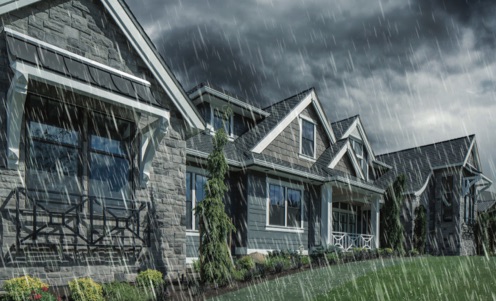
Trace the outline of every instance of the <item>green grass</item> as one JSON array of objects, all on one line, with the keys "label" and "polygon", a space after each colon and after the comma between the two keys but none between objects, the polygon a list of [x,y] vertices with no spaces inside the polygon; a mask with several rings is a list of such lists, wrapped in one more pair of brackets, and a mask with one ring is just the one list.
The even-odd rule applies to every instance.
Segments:
[{"label": "green grass", "polygon": [[261,284],[248,287],[211,299],[216,301],[231,300],[237,300],[241,301],[246,300],[282,300],[287,301],[298,300],[313,300],[317,295],[325,293],[338,286],[345,284],[354,278],[371,273],[378,270],[401,263],[402,259],[390,259],[388,260],[373,260],[356,263],[352,263],[310,270],[265,282]]},{"label": "green grass", "polygon": [[496,300],[496,258],[474,257],[427,257],[414,260],[379,270],[357,278],[343,285],[331,290],[327,294],[317,297],[317,301],[332,300],[447,300],[451,301],[462,300]]},{"label": "green grass", "polygon": [[229,300],[282,300],[286,301],[301,300],[325,301],[330,300],[445,300],[453,301],[460,300],[496,300],[496,258],[474,257],[421,257],[410,259],[399,259],[375,260],[346,264],[311,270],[265,282],[261,284],[252,286],[211,299],[216,301]]}]

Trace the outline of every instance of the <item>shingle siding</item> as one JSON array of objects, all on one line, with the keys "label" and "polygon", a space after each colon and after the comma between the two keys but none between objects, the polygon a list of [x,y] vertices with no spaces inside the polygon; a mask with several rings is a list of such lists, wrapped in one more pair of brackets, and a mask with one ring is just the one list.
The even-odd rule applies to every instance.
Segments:
[{"label": "shingle siding", "polygon": [[[300,129],[299,118],[295,118],[266,148],[262,153],[263,154],[289,162],[293,164],[309,167],[313,165],[313,162],[299,158],[300,150]],[[329,146],[330,142],[324,129],[320,122],[319,118],[312,105],[310,105],[300,114],[309,117],[316,122],[318,122],[316,128],[316,147],[315,154],[317,159]]]},{"label": "shingle siding", "polygon": [[348,154],[345,154],[335,167],[334,169],[338,170],[353,176],[355,177],[357,176],[351,160]]}]

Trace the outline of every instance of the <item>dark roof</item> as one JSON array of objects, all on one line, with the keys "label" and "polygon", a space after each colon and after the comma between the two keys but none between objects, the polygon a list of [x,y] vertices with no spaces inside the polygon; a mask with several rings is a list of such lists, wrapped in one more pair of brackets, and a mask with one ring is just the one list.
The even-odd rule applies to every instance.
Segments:
[{"label": "dark roof", "polygon": [[376,182],[377,185],[385,189],[399,175],[404,173],[407,178],[407,183],[406,192],[415,192],[420,190],[426,182],[433,169],[437,167],[442,167],[462,163],[466,157],[472,142],[475,139],[475,135],[439,142],[432,144],[411,148],[377,156],[377,159],[393,167],[393,169],[389,171]]},{"label": "dark roof", "polygon": [[116,71],[93,64],[75,54],[71,55],[65,52],[59,51],[55,48],[46,46],[30,41],[25,40],[13,33],[7,32],[6,37],[9,55],[12,60],[19,61],[62,75],[68,78],[89,84],[96,87],[133,99],[139,102],[144,102],[161,108],[161,106],[154,97],[149,87],[143,83],[123,75]]},{"label": "dark roof", "polygon": [[347,143],[348,139],[342,139],[333,144],[323,152],[321,156],[317,160],[316,164],[324,168],[327,168],[332,161],[338,154],[342,147]]},{"label": "dark roof", "polygon": [[337,139],[341,139],[343,135],[350,127],[357,118],[359,118],[359,114],[351,117],[332,123],[331,126],[335,134],[336,138]]},{"label": "dark roof", "polygon": [[483,212],[496,210],[496,205],[495,207],[496,201],[496,195],[494,192],[488,191],[483,191],[480,196],[480,202],[477,203],[477,211],[479,212]]},{"label": "dark roof", "polygon": [[304,91],[291,97],[276,103],[263,110],[267,111],[270,115],[236,140],[235,143],[237,147],[244,151],[248,150],[249,151],[272,130],[313,90],[313,88]]},{"label": "dark roof", "polygon": [[[213,135],[206,133],[200,133],[190,138],[186,141],[186,145],[187,149],[193,150],[209,154],[213,151],[213,139],[214,139]],[[240,163],[246,158],[241,151],[238,151],[236,147],[232,141],[228,141],[228,142],[224,148],[224,152],[226,159],[235,161]]]}]

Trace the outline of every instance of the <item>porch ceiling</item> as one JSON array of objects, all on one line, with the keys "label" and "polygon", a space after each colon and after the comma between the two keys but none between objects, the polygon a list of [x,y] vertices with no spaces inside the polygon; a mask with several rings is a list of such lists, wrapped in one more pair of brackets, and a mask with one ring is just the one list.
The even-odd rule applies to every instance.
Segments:
[{"label": "porch ceiling", "polygon": [[382,194],[372,192],[368,190],[359,187],[348,185],[341,183],[336,183],[332,185],[332,202],[347,202],[364,203],[368,203],[372,200],[382,198]]}]

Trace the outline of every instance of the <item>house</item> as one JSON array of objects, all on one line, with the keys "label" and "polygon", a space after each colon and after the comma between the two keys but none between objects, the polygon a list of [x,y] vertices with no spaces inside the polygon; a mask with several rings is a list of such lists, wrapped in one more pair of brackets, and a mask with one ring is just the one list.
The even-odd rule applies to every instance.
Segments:
[{"label": "house", "polygon": [[16,0],[0,2],[0,65],[2,69],[0,83],[4,105],[0,107],[0,179],[0,240],[1,244],[0,282],[26,273],[46,279],[53,285],[63,285],[75,277],[90,276],[99,281],[128,280],[141,268],[151,267],[167,272],[171,278],[184,273],[186,230],[181,221],[185,211],[186,139],[205,128],[203,119],[122,0]]},{"label": "house", "polygon": [[474,225],[481,192],[489,188],[492,183],[482,172],[475,135],[465,137],[412,148],[377,156],[376,158],[394,167],[379,180],[386,186],[400,174],[406,175],[407,180],[402,218],[405,228],[406,245],[408,249],[412,247],[415,215],[414,214],[416,206],[423,206],[427,213],[427,252],[434,254],[455,255],[475,255]]},{"label": "house", "polygon": [[254,252],[266,253],[273,250],[299,250],[306,254],[312,247],[323,245],[336,245],[346,250],[356,247],[377,248],[379,243],[378,239],[380,208],[383,201],[384,189],[375,184],[379,177],[392,167],[376,159],[358,115],[335,123],[330,123],[314,89],[307,90],[262,109],[252,105],[234,95],[208,84],[201,84],[188,93],[192,102],[205,120],[207,130],[192,137],[187,142],[187,165],[186,192],[187,257],[189,262],[198,257],[199,232],[193,209],[203,198],[205,193],[203,187],[208,175],[205,167],[206,159],[213,148],[212,142],[214,131],[224,127],[230,139],[224,150],[230,168],[228,176],[229,190],[225,197],[226,209],[237,229],[231,244],[233,254],[242,255]]},{"label": "house", "polygon": [[477,209],[477,215],[484,213],[495,214],[496,214],[496,195],[494,192],[488,191],[483,191],[480,196],[480,200],[477,204],[476,211]]}]

